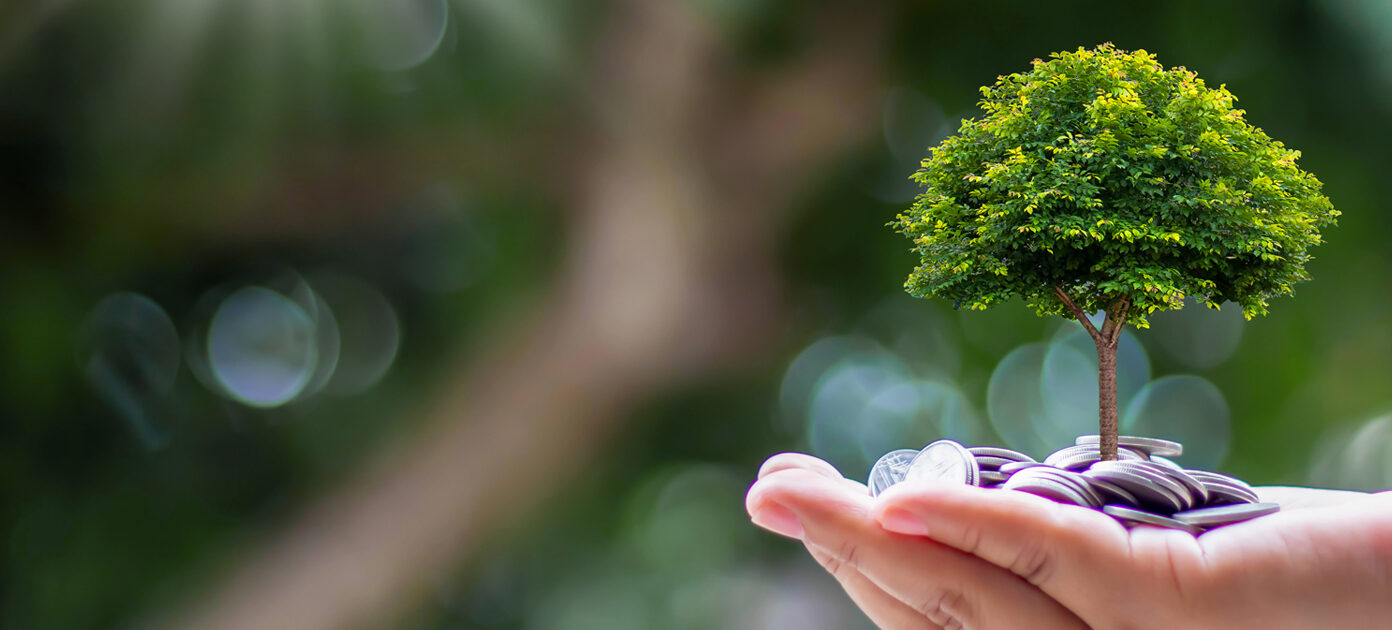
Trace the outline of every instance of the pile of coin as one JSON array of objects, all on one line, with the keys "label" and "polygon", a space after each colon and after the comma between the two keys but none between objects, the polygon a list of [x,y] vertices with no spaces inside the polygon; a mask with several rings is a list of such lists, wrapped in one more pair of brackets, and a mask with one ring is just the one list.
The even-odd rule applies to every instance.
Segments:
[{"label": "pile of coin", "polygon": [[1119,436],[1118,460],[1102,461],[1096,435],[1078,437],[1075,445],[1055,451],[1041,462],[1025,454],[1009,449],[993,447],[966,447],[952,440],[938,440],[919,450],[905,449],[892,451],[881,457],[871,469],[868,484],[873,496],[904,480],[932,480],[1027,492],[1059,502],[1100,510],[1128,527],[1144,524],[1182,530],[1196,535],[1213,528],[1267,515],[1280,510],[1276,503],[1261,503],[1253,488],[1237,478],[1213,472],[1186,469],[1168,458],[1182,455],[1182,444],[1168,440],[1135,436]]}]

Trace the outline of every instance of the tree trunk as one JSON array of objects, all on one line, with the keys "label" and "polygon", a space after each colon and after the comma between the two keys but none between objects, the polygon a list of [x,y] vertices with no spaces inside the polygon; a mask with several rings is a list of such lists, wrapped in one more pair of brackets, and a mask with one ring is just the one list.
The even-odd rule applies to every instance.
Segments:
[{"label": "tree trunk", "polygon": [[1117,460],[1118,428],[1116,394],[1116,358],[1119,342],[1131,304],[1130,299],[1125,297],[1116,300],[1106,312],[1106,316],[1101,331],[1097,329],[1089,319],[1086,312],[1073,301],[1061,286],[1056,286],[1054,292],[1061,302],[1075,317],[1095,342],[1099,360],[1099,447],[1102,460]]},{"label": "tree trunk", "polygon": [[1118,420],[1116,386],[1116,357],[1118,344],[1104,340],[1097,343],[1097,349],[1099,364],[1099,431],[1101,456],[1102,460],[1116,460],[1118,443]]}]

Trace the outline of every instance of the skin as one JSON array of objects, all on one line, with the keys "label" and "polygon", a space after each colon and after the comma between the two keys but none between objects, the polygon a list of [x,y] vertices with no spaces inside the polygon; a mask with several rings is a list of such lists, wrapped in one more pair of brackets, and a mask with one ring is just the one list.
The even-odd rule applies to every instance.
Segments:
[{"label": "skin", "polygon": [[1279,630],[1283,629],[1388,627],[1392,619],[1392,491],[1373,494],[1288,487],[1258,487],[1262,500],[1282,504],[1282,512],[1213,530],[1198,536],[1146,525],[1128,530],[1103,513],[1018,492],[932,482],[904,482],[873,498],[864,485],[844,478],[831,464],[807,455],[786,452],[768,459],[745,498],[754,524],[800,541],[879,627],[888,630],[1051,628],[1136,629],[1203,628]]}]

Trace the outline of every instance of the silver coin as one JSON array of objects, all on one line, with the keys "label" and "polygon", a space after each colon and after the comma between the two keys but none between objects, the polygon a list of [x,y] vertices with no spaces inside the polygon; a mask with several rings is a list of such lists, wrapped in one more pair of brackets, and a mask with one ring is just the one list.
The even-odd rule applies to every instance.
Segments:
[{"label": "silver coin", "polygon": [[1075,445],[1062,448],[1051,453],[1042,460],[1044,463],[1057,467],[1059,461],[1081,454],[1097,454],[1100,460],[1100,452],[1096,446],[1080,445]]},{"label": "silver coin", "polygon": [[1239,503],[1254,503],[1260,500],[1258,494],[1250,486],[1238,479],[1218,473],[1194,470],[1186,470],[1185,472],[1203,484],[1208,491],[1210,496],[1207,503],[1212,504]]},{"label": "silver coin", "polygon": [[1018,460],[1014,460],[1002,457],[982,455],[976,455],[975,458],[980,468],[984,470],[998,470],[1002,465],[1010,463],[1019,463]]},{"label": "silver coin", "polygon": [[1074,489],[1084,496],[1092,506],[1090,507],[1099,508],[1106,503],[1103,498],[1093,487],[1089,480],[1078,473],[1067,470],[1060,469],[1051,471],[1041,471],[1041,473],[1050,475],[1072,485]]},{"label": "silver coin", "polygon": [[1206,486],[1198,480],[1188,474],[1184,470],[1153,461],[1145,461],[1141,462],[1127,462],[1128,466],[1145,470],[1170,480],[1183,486],[1190,496],[1194,506],[1203,506],[1208,502],[1209,494]]},{"label": "silver coin", "polygon": [[1122,504],[1133,507],[1139,507],[1141,502],[1135,495],[1118,485],[1099,478],[1084,477],[1091,486],[1103,499],[1105,503]]},{"label": "silver coin", "polygon": [[986,486],[986,484],[996,485],[1002,483],[1011,477],[1011,475],[991,470],[981,470],[980,475],[981,485]]},{"label": "silver coin", "polygon": [[1011,477],[1019,477],[1023,480],[1042,480],[1049,483],[1063,484],[1083,498],[1088,507],[1100,507],[1104,503],[1100,495],[1093,490],[1088,480],[1076,473],[1045,466],[1029,468],[1016,474]]},{"label": "silver coin", "polygon": [[1043,467],[1048,465],[1038,462],[1016,462],[1002,465],[998,470],[1003,473],[1008,474],[1012,474],[1028,468],[1037,467]]},{"label": "silver coin", "polygon": [[1074,471],[1086,469],[1092,464],[1101,460],[1101,453],[1093,452],[1084,452],[1082,453],[1076,453],[1056,459],[1050,464],[1061,469]]},{"label": "silver coin", "polygon": [[1236,504],[1258,503],[1260,499],[1255,493],[1249,493],[1234,485],[1212,480],[1201,480],[1208,491],[1209,498],[1207,502],[1209,506]]},{"label": "silver coin", "polygon": [[1124,461],[1134,460],[1141,461],[1148,461],[1150,457],[1148,453],[1125,446],[1118,446],[1118,459]]},{"label": "silver coin", "polygon": [[1210,471],[1188,470],[1184,471],[1190,474],[1196,478],[1216,481],[1235,486],[1244,491],[1255,496],[1256,493],[1254,488],[1242,480],[1232,476]]},{"label": "silver coin", "polygon": [[1255,490],[1242,480],[1220,473],[1187,469],[1166,457],[1180,455],[1182,446],[1172,441],[1135,436],[1120,436],[1117,461],[1101,461],[1097,436],[1083,436],[1074,445],[1057,450],[1039,463],[1019,451],[994,447],[966,447],[952,440],[939,440],[918,451],[903,449],[884,454],[871,469],[868,485],[873,496],[906,479],[943,481],[1029,492],[1062,503],[1102,509],[1130,527],[1141,522],[1198,533],[1205,527],[1215,527],[1275,512],[1279,506],[1261,503]]},{"label": "silver coin", "polygon": [[1159,474],[1165,475],[1183,485],[1193,495],[1195,504],[1199,506],[1207,505],[1210,497],[1207,486],[1180,468],[1168,466],[1158,462],[1153,461],[1149,462],[1141,462]]},{"label": "silver coin", "polygon": [[1093,507],[1088,499],[1066,482],[1044,475],[1038,475],[1022,472],[1012,476],[1001,487],[1005,489],[1014,490],[1033,494],[1059,502],[1086,507]]},{"label": "silver coin", "polygon": [[867,483],[872,496],[876,496],[888,488],[903,480],[914,458],[918,455],[919,451],[911,449],[901,449],[888,452],[877,461],[872,468]]},{"label": "silver coin", "polygon": [[1163,468],[1158,471],[1146,462],[1133,462],[1109,461],[1095,463],[1092,469],[1115,470],[1123,470],[1135,473],[1146,477],[1158,484],[1175,496],[1180,502],[1180,510],[1186,510],[1196,507],[1196,497],[1187,487],[1163,472]]},{"label": "silver coin", "polygon": [[1184,531],[1196,536],[1203,532],[1202,528],[1178,520],[1147,512],[1118,505],[1107,505],[1102,508],[1103,512],[1126,524],[1131,523],[1152,525]]},{"label": "silver coin", "polygon": [[1244,521],[1274,513],[1280,510],[1278,503],[1250,503],[1244,504],[1202,508],[1175,513],[1172,517],[1176,520],[1196,526],[1213,527]]},{"label": "silver coin", "polygon": [[968,451],[979,458],[983,456],[995,457],[999,457],[1018,462],[1033,462],[1037,460],[1024,453],[1010,449],[995,447],[969,447]]},{"label": "silver coin", "polygon": [[1182,466],[1176,462],[1168,458],[1157,455],[1150,455],[1148,459],[1150,461],[1172,469],[1184,470]]},{"label": "silver coin", "polygon": [[[1044,463],[1061,468],[1067,467],[1065,461],[1070,466],[1076,467],[1094,461],[1101,461],[1101,454],[1099,448],[1095,445],[1076,445],[1057,450],[1044,459]],[[1135,460],[1139,461],[1147,459],[1145,455],[1136,451],[1125,448],[1118,448],[1118,456],[1119,460]]]},{"label": "silver coin", "polygon": [[[1182,455],[1183,450],[1182,443],[1156,438],[1137,436],[1118,436],[1118,445],[1128,447],[1142,452],[1147,455],[1176,456]],[[1079,445],[1100,444],[1100,435],[1086,435],[1078,437],[1075,443]]]},{"label": "silver coin", "polygon": [[1164,514],[1182,511],[1184,504],[1180,498],[1150,477],[1137,472],[1120,469],[1099,469],[1095,467],[1081,474],[1087,479],[1100,479],[1117,485],[1128,491],[1138,499],[1138,506]]},{"label": "silver coin", "polygon": [[972,485],[979,485],[979,470],[975,458],[960,444],[951,440],[939,440],[924,447],[913,459],[906,473],[904,480],[909,481],[927,480],[934,481],[942,481]]}]

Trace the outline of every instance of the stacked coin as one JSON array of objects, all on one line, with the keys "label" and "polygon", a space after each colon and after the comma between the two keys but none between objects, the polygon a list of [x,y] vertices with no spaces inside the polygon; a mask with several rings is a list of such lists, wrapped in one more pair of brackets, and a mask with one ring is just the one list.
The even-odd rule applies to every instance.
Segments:
[{"label": "stacked coin", "polygon": [[966,447],[952,440],[938,440],[920,450],[904,449],[888,452],[873,465],[868,484],[873,496],[904,480],[932,480],[1027,492],[1059,502],[1100,510],[1129,527],[1144,524],[1182,530],[1197,535],[1209,529],[1251,519],[1279,511],[1277,503],[1261,503],[1253,488],[1237,478],[1213,472],[1186,469],[1168,458],[1182,455],[1182,444],[1168,440],[1135,436],[1119,436],[1118,460],[1101,461],[1098,435],[1078,437],[1075,445],[1058,450],[1040,462],[1015,450],[992,447]]}]

